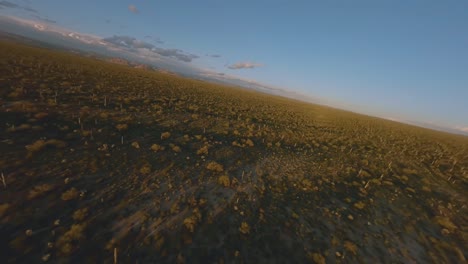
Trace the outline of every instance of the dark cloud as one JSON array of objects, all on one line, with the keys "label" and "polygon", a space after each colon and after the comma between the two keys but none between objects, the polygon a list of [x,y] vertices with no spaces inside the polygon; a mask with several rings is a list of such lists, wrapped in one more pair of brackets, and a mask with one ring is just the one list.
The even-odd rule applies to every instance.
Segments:
[{"label": "dark cloud", "polygon": [[34,13],[38,13],[37,10],[34,9],[29,7],[23,6],[18,5],[18,4],[2,0],[4,1],[0,1],[0,8],[9,8],[18,9],[22,9],[26,11]]},{"label": "dark cloud", "polygon": [[32,13],[38,13],[38,11],[32,8],[28,7],[23,7],[24,10]]},{"label": "dark cloud", "polygon": [[211,57],[214,58],[219,58],[222,56],[218,54],[210,54],[212,55],[208,54],[210,55],[206,55]]},{"label": "dark cloud", "polygon": [[258,63],[250,62],[240,62],[230,65],[226,66],[230,69],[235,69],[233,70],[240,69],[250,69],[260,67],[264,66],[263,65]]},{"label": "dark cloud", "polygon": [[54,24],[58,22],[57,21],[46,18],[41,17],[36,15],[35,17],[34,15],[35,18],[43,22]]},{"label": "dark cloud", "polygon": [[[134,46],[137,41],[135,38],[127,36],[121,36],[115,35],[112,37],[102,39],[107,42],[111,43],[118,46],[131,48],[135,48]],[[136,44],[137,46],[141,46],[141,44]],[[152,46],[148,47],[150,48],[154,47]]]},{"label": "dark cloud", "polygon": [[176,49],[168,49],[158,48],[154,48],[152,51],[162,56],[174,58],[185,62],[190,62],[194,59],[195,59],[200,57],[196,55],[183,53],[183,51]]},{"label": "dark cloud", "polygon": [[114,37],[104,38],[103,41],[113,44],[120,47],[126,48],[131,50],[140,49],[145,49],[150,51],[161,56],[173,58],[182,61],[186,62],[190,62],[194,59],[199,58],[197,55],[191,54],[186,53],[178,49],[166,49],[157,47],[153,44],[138,40],[132,37],[126,36],[112,36]]},{"label": "dark cloud", "polygon": [[128,8],[129,11],[135,14],[139,13],[138,8],[137,10],[136,6],[132,5],[129,5]]},{"label": "dark cloud", "polygon": [[0,1],[0,5],[1,7],[12,8],[20,8],[20,6],[14,3],[6,1]]}]

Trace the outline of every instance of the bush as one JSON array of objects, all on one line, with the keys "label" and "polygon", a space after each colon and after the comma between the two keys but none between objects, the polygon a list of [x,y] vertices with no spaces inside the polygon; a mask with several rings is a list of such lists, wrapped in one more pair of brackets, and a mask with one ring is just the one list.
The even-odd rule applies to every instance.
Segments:
[{"label": "bush", "polygon": [[78,193],[79,194],[77,189],[73,187],[73,188],[70,189],[63,193],[62,194],[61,199],[65,201],[72,200],[72,199],[76,199],[78,197]]},{"label": "bush", "polygon": [[208,153],[208,146],[205,146],[201,147],[201,148],[197,150],[197,155],[207,155]]},{"label": "bush", "polygon": [[163,149],[165,148],[157,144],[153,144],[151,147],[151,150],[155,152],[157,152],[161,150],[165,150]]},{"label": "bush", "polygon": [[84,234],[85,224],[74,224],[76,225],[72,225],[70,229],[57,240],[57,244],[58,248],[62,254],[67,255],[71,254],[73,250],[73,246],[72,243],[76,242],[83,238],[84,238]]},{"label": "bush", "polygon": [[28,199],[33,199],[43,194],[52,190],[53,186],[48,184],[44,184],[36,186],[31,190],[30,191],[28,195]]},{"label": "bush", "polygon": [[239,226],[239,231],[243,234],[249,234],[250,230],[250,228],[247,222],[242,222],[240,228]]},{"label": "bush", "polygon": [[128,129],[128,125],[126,124],[117,124],[116,127],[117,130],[120,131],[124,131]]},{"label": "bush", "polygon": [[80,209],[74,212],[73,217],[74,220],[76,221],[80,221],[84,220],[88,213],[88,208],[82,208],[84,209]]},{"label": "bush", "polygon": [[228,176],[224,175],[222,177],[221,175],[218,179],[218,183],[223,186],[226,187],[230,187],[230,180]]},{"label": "bush", "polygon": [[206,167],[207,169],[212,171],[223,172],[224,170],[223,166],[220,164],[214,161],[210,162],[209,162]]},{"label": "bush", "polygon": [[1,218],[10,207],[10,204],[6,203],[2,204],[0,204],[0,216]]},{"label": "bush", "polygon": [[161,134],[161,138],[162,140],[167,139],[171,136],[171,133],[169,132],[165,132]]}]

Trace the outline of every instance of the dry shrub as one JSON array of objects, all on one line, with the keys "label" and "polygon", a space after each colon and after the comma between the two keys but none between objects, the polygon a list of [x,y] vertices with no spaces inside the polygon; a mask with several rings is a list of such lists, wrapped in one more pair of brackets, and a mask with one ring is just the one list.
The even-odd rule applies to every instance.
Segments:
[{"label": "dry shrub", "polygon": [[26,149],[30,152],[37,152],[43,149],[46,145],[45,142],[46,144],[45,140],[38,140],[33,143],[34,144],[28,145],[27,144]]},{"label": "dry shrub", "polygon": [[157,152],[161,150],[161,151],[164,150],[164,147],[161,146],[157,144],[153,144],[151,147],[151,150],[155,152]]},{"label": "dry shrub", "polygon": [[73,244],[84,238],[84,234],[85,224],[74,224],[76,225],[72,225],[70,229],[57,240],[57,246],[61,253],[65,255],[70,255],[73,251]]},{"label": "dry shrub", "polygon": [[48,184],[44,184],[36,186],[31,190],[30,191],[28,195],[28,199],[33,199],[42,195],[52,190],[53,186]]},{"label": "dry shrub", "polygon": [[62,194],[61,199],[65,201],[72,200],[72,199],[76,199],[78,197],[79,193],[77,189],[73,187],[73,188],[70,189],[63,193]]},{"label": "dry shrub", "polygon": [[31,125],[27,124],[21,124],[20,126],[8,128],[7,131],[10,132],[14,132],[27,130],[31,129]]},{"label": "dry shrub", "polygon": [[354,207],[356,207],[356,208],[361,210],[365,208],[365,203],[361,201],[356,203],[355,202]]},{"label": "dry shrub", "polygon": [[59,140],[55,139],[51,139],[45,142],[46,146],[53,146],[57,148],[63,148],[67,146],[66,142]]},{"label": "dry shrub", "polygon": [[325,258],[320,254],[318,253],[309,253],[309,255],[308,255],[310,259],[312,259],[313,262],[317,264],[326,264]]},{"label": "dry shrub", "polygon": [[345,241],[344,243],[344,247],[346,250],[354,255],[356,255],[358,247],[357,249],[357,246],[355,244],[349,241]]},{"label": "dry shrub", "polygon": [[177,153],[181,152],[181,148],[178,146],[174,146],[173,145],[172,150]]},{"label": "dry shrub", "polygon": [[48,113],[44,112],[39,112],[40,113],[36,113],[34,116],[34,118],[38,119],[42,119],[48,116]]},{"label": "dry shrub", "polygon": [[223,166],[220,164],[214,161],[210,162],[209,162],[206,167],[207,169],[212,171],[223,172],[224,170]]},{"label": "dry shrub", "polygon": [[84,220],[88,213],[88,208],[81,208],[83,209],[76,210],[73,215],[73,219],[76,221],[80,221]]},{"label": "dry shrub", "polygon": [[240,228],[239,226],[239,231],[243,234],[249,234],[250,232],[250,227],[247,222],[242,222]]},{"label": "dry shrub", "polygon": [[150,164],[146,164],[141,168],[140,169],[140,173],[144,174],[145,175],[149,174],[151,171],[151,166]]},{"label": "dry shrub", "polygon": [[41,139],[34,142],[34,143],[25,147],[29,152],[29,156],[30,155],[43,149],[48,146],[52,146],[58,148],[63,148],[67,146],[66,142],[60,140],[52,139],[46,141]]},{"label": "dry shrub", "polygon": [[207,155],[208,153],[208,146],[205,146],[201,147],[201,148],[197,150],[197,155]]},{"label": "dry shrub", "polygon": [[218,183],[223,186],[226,187],[230,187],[230,180],[228,176],[224,175],[222,177],[221,175],[218,179]]},{"label": "dry shrub", "polygon": [[165,132],[161,134],[161,138],[162,140],[167,139],[171,136],[171,133],[169,132]]},{"label": "dry shrub", "polygon": [[117,130],[120,131],[124,131],[128,129],[128,125],[126,124],[117,124],[116,127]]},{"label": "dry shrub", "polygon": [[3,203],[5,204],[1,204],[0,207],[0,216],[1,218],[10,207],[10,204],[8,203]]}]

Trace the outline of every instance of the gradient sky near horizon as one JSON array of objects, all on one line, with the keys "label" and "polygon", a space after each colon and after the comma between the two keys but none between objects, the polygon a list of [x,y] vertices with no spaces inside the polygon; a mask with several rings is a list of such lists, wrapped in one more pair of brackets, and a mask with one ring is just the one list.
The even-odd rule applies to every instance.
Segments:
[{"label": "gradient sky near horizon", "polygon": [[[468,1],[395,0],[391,1],[263,1],[222,1],[218,0],[178,1],[139,0],[129,1],[114,0],[110,1],[10,0],[0,2],[0,13],[25,18],[47,20],[61,27],[102,37],[129,36],[165,48],[174,48],[199,56],[188,63],[197,67],[204,68],[296,91],[319,98],[329,99],[339,107],[382,117],[430,123],[468,131]],[[5,3],[12,3],[24,8],[8,8]],[[38,12],[27,12],[24,7],[30,8]]]}]

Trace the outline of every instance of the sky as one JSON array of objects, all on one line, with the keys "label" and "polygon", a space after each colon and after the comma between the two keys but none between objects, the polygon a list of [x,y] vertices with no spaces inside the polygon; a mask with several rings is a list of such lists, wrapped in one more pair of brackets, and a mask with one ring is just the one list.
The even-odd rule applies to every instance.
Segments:
[{"label": "sky", "polygon": [[10,0],[0,2],[0,15],[4,15],[27,19],[97,37],[117,48],[130,49],[171,59],[183,65],[228,76],[234,76],[320,99],[334,106],[362,113],[396,120],[417,122],[468,131],[468,1],[395,0],[389,1],[337,1],[263,1],[181,0],[160,1],[156,0],[112,1]]}]

